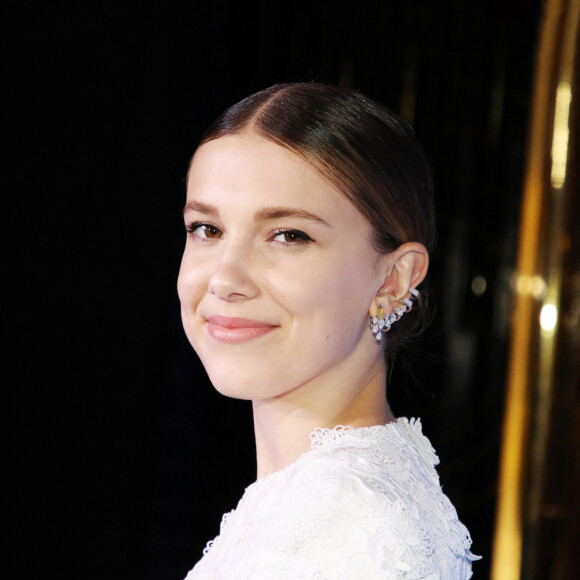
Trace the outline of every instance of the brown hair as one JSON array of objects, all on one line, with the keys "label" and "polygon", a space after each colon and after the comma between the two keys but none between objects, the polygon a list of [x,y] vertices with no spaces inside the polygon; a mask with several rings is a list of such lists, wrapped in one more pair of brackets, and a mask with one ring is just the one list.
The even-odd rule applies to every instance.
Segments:
[{"label": "brown hair", "polygon": [[[347,197],[364,216],[372,228],[372,245],[381,253],[391,252],[405,242],[416,241],[424,244],[429,252],[434,248],[435,226],[431,175],[427,162],[410,125],[368,98],[354,91],[318,83],[275,84],[236,103],[219,117],[204,135],[201,144],[226,135],[253,132],[292,151],[315,168]],[[426,295],[423,290],[421,299],[411,314],[402,318],[387,335],[389,350],[418,332],[425,324]]]}]

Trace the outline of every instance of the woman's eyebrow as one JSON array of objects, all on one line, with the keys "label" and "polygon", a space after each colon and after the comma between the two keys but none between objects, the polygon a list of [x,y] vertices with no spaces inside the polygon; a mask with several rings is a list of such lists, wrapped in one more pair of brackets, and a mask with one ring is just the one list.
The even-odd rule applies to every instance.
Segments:
[{"label": "woman's eyebrow", "polygon": [[[305,210],[280,206],[261,208],[255,215],[256,221],[265,220],[269,220],[290,217],[300,218],[322,224],[330,227],[328,223],[320,217]],[[219,210],[214,206],[204,202],[191,200],[187,202],[183,210],[184,215],[189,211],[193,211],[215,217],[219,217]]]},{"label": "woman's eyebrow", "polygon": [[260,210],[255,214],[256,220],[277,219],[289,217],[295,217],[310,220],[330,227],[328,223],[325,220],[318,216],[301,209],[282,207],[268,207]]},{"label": "woman's eyebrow", "polygon": [[217,208],[213,205],[202,202],[196,201],[188,201],[184,207],[183,212],[184,214],[189,211],[193,211],[208,215],[215,217],[219,217],[219,212]]}]

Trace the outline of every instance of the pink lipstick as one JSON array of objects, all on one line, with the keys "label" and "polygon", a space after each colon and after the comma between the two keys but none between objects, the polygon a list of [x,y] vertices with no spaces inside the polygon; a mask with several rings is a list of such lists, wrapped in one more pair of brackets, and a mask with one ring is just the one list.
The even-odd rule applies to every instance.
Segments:
[{"label": "pink lipstick", "polygon": [[223,342],[236,343],[244,342],[264,335],[277,328],[277,326],[260,321],[242,318],[229,318],[221,316],[211,316],[207,318],[209,334],[215,339]]}]

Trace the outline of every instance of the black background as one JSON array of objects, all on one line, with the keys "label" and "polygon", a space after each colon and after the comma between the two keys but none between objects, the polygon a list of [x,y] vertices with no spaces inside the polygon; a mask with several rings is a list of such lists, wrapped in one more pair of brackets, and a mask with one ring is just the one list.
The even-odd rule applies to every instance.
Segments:
[{"label": "black background", "polygon": [[[19,577],[181,579],[199,557],[205,542],[217,533],[221,512],[231,509],[255,473],[249,404],[225,399],[213,391],[181,331],[175,286],[183,240],[181,212],[187,163],[203,130],[218,113],[243,96],[279,81],[318,81],[347,84],[409,116],[433,166],[437,184],[440,243],[432,265],[439,310],[419,360],[416,392],[400,370],[392,379],[397,412],[424,416],[425,431],[439,452],[443,485],[475,538],[474,551],[486,557],[476,568],[476,577],[485,577],[490,561],[509,306],[508,276],[514,260],[533,61],[540,9],[539,2],[452,1],[286,2],[271,0],[251,4],[222,0],[190,3],[47,4],[5,3],[5,104],[2,113],[8,152],[5,158],[6,285],[14,294],[3,309],[10,325],[6,355],[10,460],[14,486],[6,500],[14,515],[9,527],[18,549],[11,553]],[[469,288],[474,275],[486,275],[489,291],[477,298]]]}]

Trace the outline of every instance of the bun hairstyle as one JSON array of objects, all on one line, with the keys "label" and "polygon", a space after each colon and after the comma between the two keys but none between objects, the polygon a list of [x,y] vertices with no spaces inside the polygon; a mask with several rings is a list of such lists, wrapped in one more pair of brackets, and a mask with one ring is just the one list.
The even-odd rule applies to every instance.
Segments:
[{"label": "bun hairstyle", "polygon": [[[219,117],[203,136],[201,144],[228,135],[252,132],[290,150],[311,165],[349,199],[363,215],[372,228],[372,245],[379,253],[389,253],[405,242],[420,241],[431,253],[435,240],[435,228],[432,181],[428,164],[410,126],[385,108],[357,92],[319,83],[277,84],[252,95],[235,104]],[[423,283],[420,298],[410,315],[403,317],[387,335],[387,354],[393,354],[393,349],[419,333],[426,324],[427,294]]]}]

